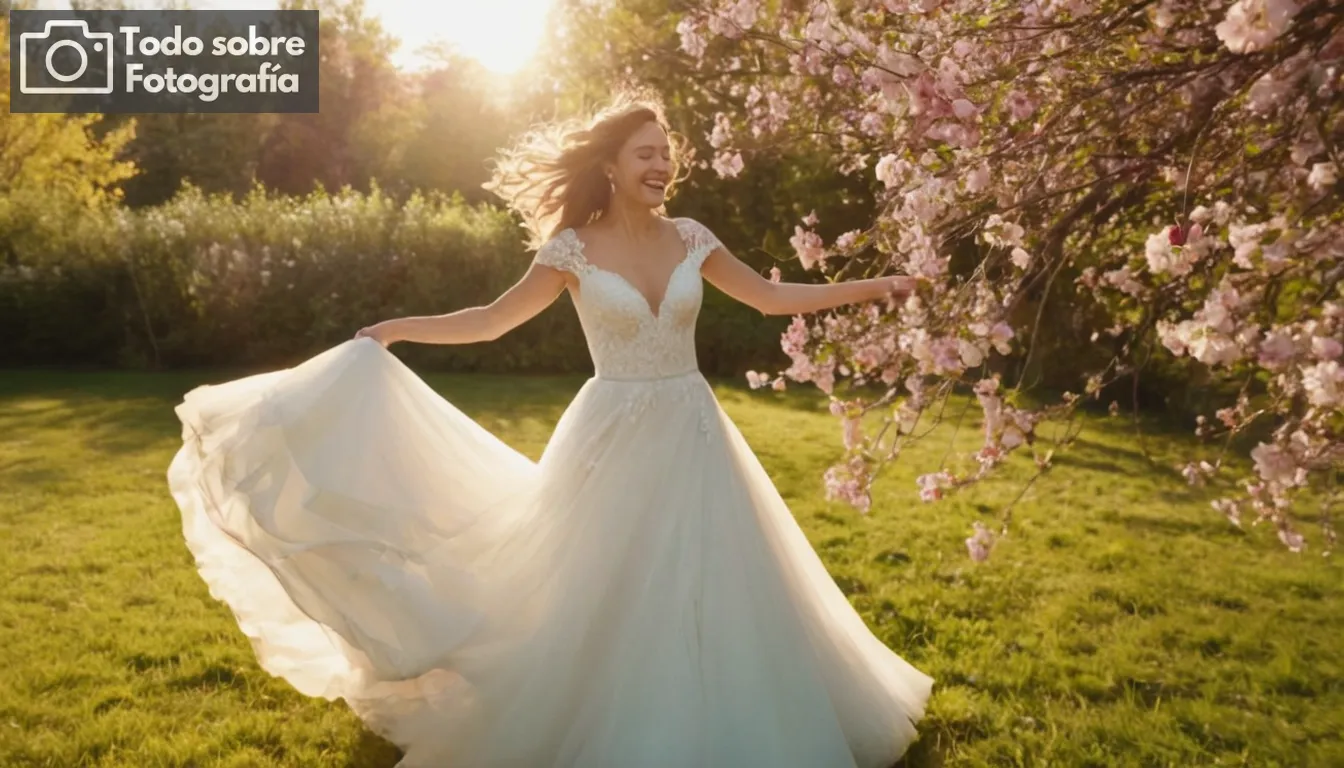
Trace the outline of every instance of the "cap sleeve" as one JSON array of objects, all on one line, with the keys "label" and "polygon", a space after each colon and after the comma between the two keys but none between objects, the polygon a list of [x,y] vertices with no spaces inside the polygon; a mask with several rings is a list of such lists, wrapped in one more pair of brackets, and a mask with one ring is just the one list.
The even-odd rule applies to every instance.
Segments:
[{"label": "cap sleeve", "polygon": [[684,239],[690,259],[700,265],[715,249],[724,247],[722,243],[711,230],[696,220],[689,218],[681,218],[676,221]]},{"label": "cap sleeve", "polygon": [[577,275],[582,272],[586,262],[579,251],[576,237],[571,229],[566,229],[557,234],[541,246],[533,259],[534,263],[541,264],[555,269],[572,273]]}]

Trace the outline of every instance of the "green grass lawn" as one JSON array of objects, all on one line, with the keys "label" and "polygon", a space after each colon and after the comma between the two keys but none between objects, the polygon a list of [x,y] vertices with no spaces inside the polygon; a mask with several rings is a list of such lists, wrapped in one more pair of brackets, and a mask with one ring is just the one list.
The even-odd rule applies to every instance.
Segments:
[{"label": "green grass lawn", "polygon": [[[838,426],[815,393],[750,392],[734,381],[717,387],[720,398],[756,450],[833,574],[882,640],[937,679],[934,698],[907,766],[1344,766],[1344,578],[1338,558],[1321,558],[1316,536],[1308,553],[1293,556],[1261,529],[1239,532],[1208,507],[1208,491],[1187,488],[1170,466],[1191,447],[1180,437],[1149,436],[1147,459],[1124,423],[1096,419],[1052,473],[1033,486],[1016,509],[1013,533],[984,565],[968,561],[963,542],[975,519],[991,521],[1027,473],[1020,459],[1000,477],[935,506],[918,502],[913,477],[935,466],[950,444],[974,446],[974,423],[917,446],[881,481],[873,512],[867,518],[823,498],[819,473],[840,452]],[[0,380],[0,766],[393,766],[397,750],[363,730],[343,704],[304,698],[259,669],[225,606],[211,599],[181,538],[179,514],[166,488],[165,470],[181,439],[172,407],[189,387],[233,375],[9,372]],[[580,379],[429,376],[431,384],[480,423],[535,459]]]}]

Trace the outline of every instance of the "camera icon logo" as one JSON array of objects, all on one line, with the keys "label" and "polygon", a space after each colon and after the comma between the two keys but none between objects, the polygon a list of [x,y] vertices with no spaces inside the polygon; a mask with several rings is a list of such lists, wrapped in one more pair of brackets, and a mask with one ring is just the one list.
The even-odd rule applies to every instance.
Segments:
[{"label": "camera icon logo", "polygon": [[[91,32],[85,20],[48,20],[42,33],[30,32],[20,34],[19,69],[19,91],[28,94],[110,94],[113,89],[113,36],[111,32]],[[28,70],[30,59],[35,61],[34,54],[41,56],[47,77],[64,85],[36,85],[31,83]],[[55,54],[66,48],[73,50],[80,63],[75,71],[58,71],[54,61]],[[89,68],[91,50],[96,58],[100,54],[106,63],[95,82],[87,84],[78,82]],[[63,36],[53,41],[53,32],[67,27],[73,35],[80,35],[81,39]],[[41,53],[45,44],[45,54]]]}]

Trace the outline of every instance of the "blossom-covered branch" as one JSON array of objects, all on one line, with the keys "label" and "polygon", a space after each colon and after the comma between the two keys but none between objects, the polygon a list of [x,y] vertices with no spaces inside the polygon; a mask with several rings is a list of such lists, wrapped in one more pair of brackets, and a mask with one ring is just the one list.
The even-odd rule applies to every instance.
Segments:
[{"label": "blossom-covered branch", "polygon": [[[824,242],[814,216],[797,226],[792,242],[802,266],[825,274],[905,272],[928,280],[904,305],[794,321],[781,342],[792,363],[780,376],[752,374],[753,385],[811,382],[835,398],[848,456],[825,476],[829,493],[867,510],[872,479],[922,417],[959,386],[969,386],[983,415],[984,439],[975,471],[958,476],[945,467],[920,477],[920,494],[930,501],[983,476],[1015,450],[1034,448],[1040,423],[1070,419],[1082,396],[1030,409],[1015,404],[1046,318],[1086,330],[1093,345],[1082,379],[1084,395],[1098,399],[1119,376],[1136,376],[1160,349],[1170,365],[1185,361],[1236,390],[1235,403],[1197,425],[1200,436],[1241,434],[1258,418],[1271,424],[1251,453],[1255,471],[1242,479],[1243,492],[1214,501],[1215,508],[1239,525],[1247,506],[1296,552],[1307,545],[1291,510],[1303,491],[1321,494],[1324,549],[1335,543],[1330,511],[1344,454],[1344,306],[1344,231],[1339,178],[1344,131],[1344,6],[1327,1],[1241,0],[1221,5],[1190,0],[985,2],[970,0],[861,0],[764,6],[756,0],[728,0],[699,4],[678,26],[683,51],[701,64],[705,97],[718,112],[709,139],[720,176],[741,175],[751,157],[782,146],[819,148],[834,158],[837,173],[869,175],[878,196],[871,225]],[[1221,456],[1182,468],[1198,483],[1225,466]],[[983,527],[966,542],[973,557],[987,556],[995,535]],[[876,411],[883,421],[873,436],[862,433]],[[1001,378],[1011,370],[1020,378],[1006,393]]]}]

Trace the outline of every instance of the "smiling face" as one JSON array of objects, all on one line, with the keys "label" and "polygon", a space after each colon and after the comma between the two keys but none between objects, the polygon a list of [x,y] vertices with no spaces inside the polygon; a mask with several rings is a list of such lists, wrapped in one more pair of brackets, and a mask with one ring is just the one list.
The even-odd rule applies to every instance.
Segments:
[{"label": "smiling face", "polygon": [[616,195],[628,202],[654,208],[663,205],[667,187],[673,176],[672,150],[667,134],[657,122],[651,121],[645,123],[628,138],[619,151],[614,164],[608,164],[606,170],[614,182]]}]

